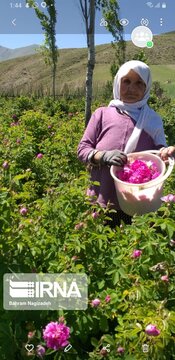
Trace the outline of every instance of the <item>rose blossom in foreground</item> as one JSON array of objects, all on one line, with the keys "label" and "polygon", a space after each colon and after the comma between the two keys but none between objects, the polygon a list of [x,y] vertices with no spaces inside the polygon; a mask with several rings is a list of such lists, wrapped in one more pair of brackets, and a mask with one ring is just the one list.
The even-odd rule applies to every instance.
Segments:
[{"label": "rose blossom in foreground", "polygon": [[145,331],[147,335],[152,336],[158,336],[160,334],[160,330],[157,329],[156,325],[150,324],[146,327]]},{"label": "rose blossom in foreground", "polygon": [[92,213],[92,217],[95,219],[99,217],[99,212],[95,211]]},{"label": "rose blossom in foreground", "polygon": [[78,230],[84,227],[84,223],[83,222],[79,222],[81,223],[76,224],[74,228],[76,230]]},{"label": "rose blossom in foreground", "polygon": [[45,328],[43,331],[43,337],[46,342],[47,347],[56,350],[61,349],[68,345],[69,343],[68,339],[70,336],[70,328],[68,327],[63,323],[54,322],[50,322]]},{"label": "rose blossom in foreground", "polygon": [[42,358],[43,358],[44,355],[46,350],[45,349],[42,345],[38,345],[36,348],[36,352],[39,357]]},{"label": "rose blossom in foreground", "polygon": [[131,257],[133,258],[137,258],[141,256],[142,252],[142,250],[134,250]]},{"label": "rose blossom in foreground", "polygon": [[92,304],[93,307],[98,307],[100,305],[101,301],[100,300],[96,298],[97,299],[92,300],[91,304]]},{"label": "rose blossom in foreground", "polygon": [[103,355],[101,356],[106,357],[108,354],[108,352],[106,348],[102,348],[100,351],[100,355]]},{"label": "rose blossom in foreground", "polygon": [[20,214],[24,216],[25,215],[26,215],[28,211],[26,207],[22,207],[20,210]]},{"label": "rose blossom in foreground", "polygon": [[9,165],[8,161],[4,161],[4,164],[3,162],[2,166],[5,170],[9,168]]},{"label": "rose blossom in foreground", "polygon": [[105,302],[107,303],[111,301],[111,299],[110,295],[107,295],[105,298]]},{"label": "rose blossom in foreground", "polygon": [[28,337],[29,339],[34,337],[35,335],[35,331],[31,331],[29,332],[28,333]]},{"label": "rose blossom in foreground", "polygon": [[90,197],[96,196],[95,195],[95,191],[92,189],[88,188],[86,192],[86,195]]},{"label": "rose blossom in foreground", "polygon": [[123,347],[118,347],[117,350],[118,353],[123,354],[125,350]]},{"label": "rose blossom in foreground", "polygon": [[18,126],[19,124],[18,120],[17,122],[13,122],[9,125],[14,126]]},{"label": "rose blossom in foreground", "polygon": [[38,153],[36,157],[39,159],[43,158],[43,154],[42,153]]},{"label": "rose blossom in foreground", "polygon": [[175,202],[175,195],[171,194],[169,194],[163,197],[161,197],[161,200],[164,202],[168,202],[166,203],[171,202]]},{"label": "rose blossom in foreground", "polygon": [[74,255],[74,257],[73,255],[71,259],[73,260],[71,261],[75,261],[79,259],[78,256]]},{"label": "rose blossom in foreground", "polygon": [[168,275],[163,275],[162,277],[161,275],[161,280],[165,282],[169,282],[169,278]]}]

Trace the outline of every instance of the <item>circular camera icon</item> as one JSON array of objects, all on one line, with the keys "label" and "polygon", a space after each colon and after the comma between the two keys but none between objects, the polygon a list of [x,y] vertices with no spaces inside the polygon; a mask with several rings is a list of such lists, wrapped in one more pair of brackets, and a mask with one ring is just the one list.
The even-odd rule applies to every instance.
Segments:
[{"label": "circular camera icon", "polygon": [[134,28],[131,34],[131,39],[134,45],[138,47],[144,48],[145,47],[151,47],[153,46],[153,42],[152,41],[153,35],[151,31],[148,27],[144,26],[141,26]]}]

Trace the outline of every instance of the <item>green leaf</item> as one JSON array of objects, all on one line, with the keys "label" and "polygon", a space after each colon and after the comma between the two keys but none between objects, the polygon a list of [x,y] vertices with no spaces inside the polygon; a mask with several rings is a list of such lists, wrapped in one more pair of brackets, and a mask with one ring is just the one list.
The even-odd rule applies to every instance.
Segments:
[{"label": "green leaf", "polygon": [[22,251],[24,247],[24,244],[22,242],[18,242],[17,245],[17,249],[18,247],[19,252],[23,252]]},{"label": "green leaf", "polygon": [[167,229],[170,240],[171,239],[174,233],[175,229],[173,226],[169,225],[167,225]]},{"label": "green leaf", "polygon": [[115,273],[113,277],[113,284],[116,285],[119,281],[119,272],[118,271],[116,272]]},{"label": "green leaf", "polygon": [[103,340],[111,345],[114,345],[115,343],[115,341],[111,335],[107,334],[106,334],[104,335],[103,336]]},{"label": "green leaf", "polygon": [[123,268],[119,268],[118,271],[122,279],[123,278],[128,278],[128,276],[124,270]]},{"label": "green leaf", "polygon": [[99,282],[98,283],[98,288],[101,289],[104,287],[105,283],[105,281],[103,280]]},{"label": "green leaf", "polygon": [[92,337],[91,339],[91,343],[96,349],[98,346],[98,340],[96,338]]},{"label": "green leaf", "polygon": [[101,316],[99,324],[100,328],[102,331],[107,332],[109,329],[107,318],[103,316]]}]

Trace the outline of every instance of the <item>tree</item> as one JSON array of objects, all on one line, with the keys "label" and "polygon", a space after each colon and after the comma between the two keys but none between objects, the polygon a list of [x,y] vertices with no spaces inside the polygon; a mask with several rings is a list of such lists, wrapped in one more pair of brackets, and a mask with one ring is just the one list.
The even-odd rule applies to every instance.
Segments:
[{"label": "tree", "polygon": [[41,11],[35,6],[34,6],[35,4],[34,0],[26,0],[26,3],[28,3],[30,7],[34,7],[34,8],[36,14],[41,24],[44,31],[45,38],[45,42],[43,46],[41,46],[42,52],[44,54],[45,62],[51,66],[52,82],[52,92],[53,98],[55,101],[56,90],[55,92],[56,82],[56,73],[57,63],[58,53],[58,49],[56,45],[56,29],[57,15],[56,11],[55,0],[45,0],[47,8],[48,14],[49,15],[47,15]]},{"label": "tree", "polygon": [[126,43],[124,40],[123,27],[120,23],[119,18],[119,8],[118,1],[114,0],[103,0],[103,13],[107,24],[106,26],[107,28],[114,38],[114,41],[112,42],[112,46],[115,50],[115,59],[112,65],[111,66],[111,71],[112,79],[113,79],[120,66],[125,62],[126,52]]},{"label": "tree", "polygon": [[93,73],[95,65],[95,19],[96,10],[102,8],[105,19],[107,22],[107,29],[111,32],[114,37],[116,45],[117,52],[119,60],[118,61],[120,66],[125,56],[125,43],[123,40],[123,31],[122,33],[123,28],[120,24],[118,18],[118,12],[119,8],[117,0],[79,0],[81,11],[84,19],[86,31],[87,43],[88,53],[88,57],[86,77],[86,91],[85,114],[85,124],[87,127],[91,114],[92,92]]},{"label": "tree", "polygon": [[86,35],[88,52],[88,58],[86,76],[86,91],[85,112],[85,126],[87,126],[89,120],[91,115],[92,92],[93,72],[95,65],[95,39],[94,35],[95,29],[95,18],[96,4],[96,0],[79,0],[79,2],[82,14],[84,19],[86,31]]}]

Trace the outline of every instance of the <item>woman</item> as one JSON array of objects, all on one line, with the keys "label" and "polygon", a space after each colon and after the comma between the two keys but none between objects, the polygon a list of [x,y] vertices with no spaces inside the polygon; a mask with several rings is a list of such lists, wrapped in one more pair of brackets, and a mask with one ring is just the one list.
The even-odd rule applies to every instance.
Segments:
[{"label": "woman", "polygon": [[110,165],[116,165],[119,171],[127,161],[127,153],[148,150],[160,150],[161,159],[165,159],[169,156],[175,154],[175,146],[168,147],[166,143],[162,120],[158,114],[148,106],[147,102],[150,96],[151,82],[151,75],[149,67],[144,62],[133,60],[127,62],[121,66],[115,77],[114,82],[113,91],[114,99],[110,102],[108,107],[100,107],[93,113],[83,136],[78,147],[78,156],[81,161],[92,165],[91,172],[91,180],[100,182],[100,186],[93,185],[90,190],[97,196],[97,202],[105,208],[108,204],[112,208],[116,209],[118,213],[111,215],[112,219],[111,227],[119,225],[121,219],[126,223],[131,223],[131,217],[123,213],[120,209],[117,198],[113,179],[110,174]]}]

